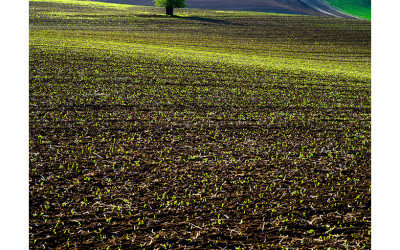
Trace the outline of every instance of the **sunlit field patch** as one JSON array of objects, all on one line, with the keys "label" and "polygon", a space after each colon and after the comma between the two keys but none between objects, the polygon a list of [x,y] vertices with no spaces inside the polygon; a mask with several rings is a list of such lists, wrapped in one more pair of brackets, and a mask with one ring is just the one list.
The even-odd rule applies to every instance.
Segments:
[{"label": "sunlit field patch", "polygon": [[308,249],[313,247],[338,249],[349,248],[370,248],[370,192],[370,101],[370,21],[246,12],[228,12],[188,9],[179,10],[176,17],[166,17],[162,8],[106,4],[87,1],[48,1],[30,1],[30,226],[30,248],[126,249],[209,248]]},{"label": "sunlit field patch", "polygon": [[345,1],[335,0],[327,0],[328,3],[333,6],[347,13],[363,18],[370,20],[371,20],[371,0],[349,0]]}]

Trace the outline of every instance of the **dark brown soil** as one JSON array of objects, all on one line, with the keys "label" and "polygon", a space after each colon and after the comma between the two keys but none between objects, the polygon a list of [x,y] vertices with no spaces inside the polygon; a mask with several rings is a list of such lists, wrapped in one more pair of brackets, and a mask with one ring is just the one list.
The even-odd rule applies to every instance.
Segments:
[{"label": "dark brown soil", "polygon": [[[360,108],[337,108],[331,109],[298,107],[258,106],[251,104],[251,98],[263,99],[263,95],[243,98],[238,95],[239,85],[221,85],[217,87],[207,83],[197,87],[184,84],[192,77],[186,74],[186,78],[169,78],[166,83],[128,80],[126,89],[119,89],[117,79],[104,85],[96,85],[97,94],[81,85],[71,88],[83,94],[67,95],[58,102],[50,101],[50,90],[47,96],[31,95],[30,146],[31,171],[30,178],[30,216],[31,247],[39,249],[64,249],[69,246],[81,249],[105,249],[110,246],[114,249],[158,248],[231,249],[238,247],[258,249],[289,247],[307,249],[314,247],[343,249],[347,246],[370,246],[370,164],[368,130],[369,120],[364,120],[370,109]],[[80,66],[93,70],[104,63],[100,58],[85,58],[75,53],[71,60],[80,58]],[[107,62],[127,70],[132,65],[142,63],[143,68],[157,63],[149,61],[149,65],[133,60],[129,65],[117,60]],[[248,85],[249,90],[261,93],[285,91],[284,86],[270,86],[266,89],[256,89]],[[70,91],[62,88],[64,80],[52,80],[52,89],[60,93]],[[214,72],[187,64],[186,72]],[[225,74],[232,74],[235,69],[225,68],[215,80]],[[51,58],[55,55],[36,50],[35,54]],[[33,84],[32,93],[38,88],[47,88],[48,84]],[[36,66],[32,66],[32,81],[34,82]],[[179,81],[177,85],[167,85],[173,81]]]}]

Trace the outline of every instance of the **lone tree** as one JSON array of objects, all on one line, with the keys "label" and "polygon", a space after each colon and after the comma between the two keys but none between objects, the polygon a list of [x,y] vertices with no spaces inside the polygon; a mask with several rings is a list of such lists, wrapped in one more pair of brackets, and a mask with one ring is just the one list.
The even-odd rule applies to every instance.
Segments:
[{"label": "lone tree", "polygon": [[182,8],[186,7],[185,2],[185,0],[153,0],[155,1],[155,5],[159,7],[165,7],[166,9],[166,14],[172,16],[173,16],[173,8]]}]

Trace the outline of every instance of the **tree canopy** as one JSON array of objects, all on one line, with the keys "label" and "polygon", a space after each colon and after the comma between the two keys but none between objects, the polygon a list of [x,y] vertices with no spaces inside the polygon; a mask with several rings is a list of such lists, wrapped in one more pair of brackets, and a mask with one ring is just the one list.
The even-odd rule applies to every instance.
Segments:
[{"label": "tree canopy", "polygon": [[186,7],[185,0],[154,0],[156,6],[161,7],[165,7],[166,9],[167,15],[173,15],[173,8],[182,8]]}]

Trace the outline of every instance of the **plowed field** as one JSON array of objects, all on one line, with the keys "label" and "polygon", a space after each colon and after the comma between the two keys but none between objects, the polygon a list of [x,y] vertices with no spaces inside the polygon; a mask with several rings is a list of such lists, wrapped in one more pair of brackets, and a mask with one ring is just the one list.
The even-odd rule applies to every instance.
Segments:
[{"label": "plowed field", "polygon": [[259,13],[182,10],[182,15],[174,18],[166,17],[158,9],[77,1],[30,1],[30,180],[29,220],[31,249],[179,249],[253,249],[370,248],[371,213],[370,60],[370,22],[361,20],[265,14]]}]

